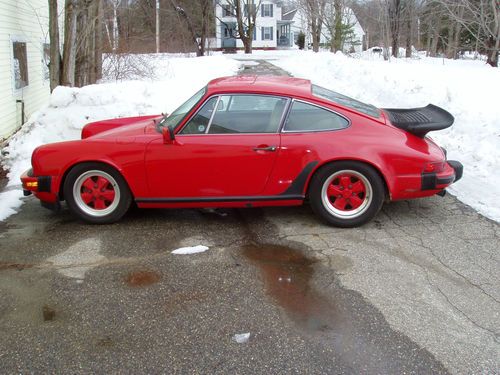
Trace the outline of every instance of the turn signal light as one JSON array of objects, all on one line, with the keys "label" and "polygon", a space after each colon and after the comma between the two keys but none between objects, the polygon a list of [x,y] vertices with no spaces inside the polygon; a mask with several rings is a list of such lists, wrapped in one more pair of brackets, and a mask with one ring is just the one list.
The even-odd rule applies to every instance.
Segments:
[{"label": "turn signal light", "polygon": [[34,182],[28,182],[26,183],[26,187],[31,188],[37,188],[38,186],[38,182],[36,181],[32,181]]}]

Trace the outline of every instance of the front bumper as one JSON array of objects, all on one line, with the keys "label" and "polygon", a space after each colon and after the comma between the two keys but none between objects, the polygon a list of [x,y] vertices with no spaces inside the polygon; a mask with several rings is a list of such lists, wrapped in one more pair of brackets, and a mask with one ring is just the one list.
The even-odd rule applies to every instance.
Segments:
[{"label": "front bumper", "polygon": [[22,183],[24,196],[28,196],[33,194],[41,201],[43,206],[50,205],[57,205],[59,202],[56,185],[57,181],[53,176],[34,176],[32,169],[29,169],[22,174],[20,178]]},{"label": "front bumper", "polygon": [[422,183],[421,190],[440,190],[444,189],[453,183],[461,179],[463,174],[463,166],[459,161],[447,160],[447,167],[444,171],[440,173],[430,172],[426,172],[422,173],[421,179]]}]

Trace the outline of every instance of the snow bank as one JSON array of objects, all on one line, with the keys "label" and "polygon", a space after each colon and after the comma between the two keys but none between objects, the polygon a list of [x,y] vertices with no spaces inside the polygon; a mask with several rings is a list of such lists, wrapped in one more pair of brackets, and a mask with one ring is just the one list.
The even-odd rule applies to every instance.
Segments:
[{"label": "snow bank", "polygon": [[430,103],[443,107],[455,116],[455,124],[447,130],[430,133],[431,137],[448,150],[448,158],[461,161],[464,165],[464,178],[452,186],[449,191],[462,201],[494,220],[500,221],[500,202],[498,198],[500,182],[500,110],[499,100],[500,80],[500,69],[492,68],[480,61],[448,60],[437,58],[405,59],[393,59],[389,62],[371,57],[364,59],[354,59],[341,54],[302,52],[297,51],[288,57],[280,56],[274,63],[296,76],[310,79],[317,84],[380,107],[415,107],[424,106]]},{"label": "snow bank", "polygon": [[125,81],[85,86],[81,88],[57,87],[52,94],[49,104],[31,116],[27,123],[9,140],[9,146],[1,152],[7,153],[1,163],[9,170],[7,191],[0,193],[0,221],[9,216],[22,204],[22,192],[19,179],[20,174],[30,167],[31,152],[38,146],[47,143],[80,138],[81,129],[86,123],[109,118],[154,114],[172,111],[213,78],[235,74],[240,64],[232,59],[221,56],[215,56],[195,58],[181,58],[168,55],[150,57],[154,69],[153,80],[142,77],[142,81]]}]

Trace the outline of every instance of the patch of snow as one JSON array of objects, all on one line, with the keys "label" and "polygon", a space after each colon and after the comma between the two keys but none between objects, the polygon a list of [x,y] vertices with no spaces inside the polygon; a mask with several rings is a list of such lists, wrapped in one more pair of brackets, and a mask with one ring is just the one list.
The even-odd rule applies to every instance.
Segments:
[{"label": "patch of snow", "polygon": [[185,255],[199,253],[207,251],[209,248],[206,246],[201,245],[197,245],[197,246],[179,248],[170,252],[173,254],[181,255]]},{"label": "patch of snow", "polygon": [[235,334],[232,339],[237,343],[239,343],[239,344],[248,342],[251,334],[249,333],[242,333],[240,334]]},{"label": "patch of snow", "polygon": [[428,134],[440,145],[447,149],[449,160],[458,160],[464,164],[464,177],[448,189],[457,198],[493,220],[500,221],[500,202],[498,198],[500,182],[500,110],[499,100],[500,69],[491,67],[478,60],[456,60],[422,57],[418,59],[392,59],[386,62],[370,53],[357,59],[338,53],[316,53],[301,51],[292,51],[288,56],[278,55],[279,59],[272,62],[296,76],[309,79],[316,84],[382,108],[397,108],[420,107],[432,103],[449,111],[456,118],[452,128]]},{"label": "patch of snow", "polygon": [[80,241],[73,245],[63,252],[47,259],[47,261],[57,268],[57,271],[65,276],[76,279],[78,282],[83,280],[87,271],[97,266],[107,258],[100,254],[101,247],[101,243],[100,239],[94,238],[89,238]]},{"label": "patch of snow", "polygon": [[[158,55],[143,55],[155,68],[154,74],[155,80],[142,77],[140,81],[123,81],[91,85],[80,88],[58,87],[53,91],[49,103],[31,116],[27,122],[9,141],[9,146],[2,150],[3,157],[1,161],[5,168],[9,170],[7,188],[19,185],[19,177],[30,165],[31,154],[36,147],[43,144],[80,138],[82,126],[90,122],[112,118],[166,113],[171,112],[212,79],[237,73],[241,63],[222,55],[194,58],[179,57],[179,55],[162,54]],[[16,191],[0,192],[0,221],[15,213],[24,200],[21,188],[17,186]],[[108,81],[112,81],[114,77],[105,77]]]}]

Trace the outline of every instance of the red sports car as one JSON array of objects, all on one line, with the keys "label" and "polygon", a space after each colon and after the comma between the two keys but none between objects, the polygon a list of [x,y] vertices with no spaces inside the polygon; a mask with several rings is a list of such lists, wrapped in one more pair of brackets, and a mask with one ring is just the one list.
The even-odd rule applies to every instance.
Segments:
[{"label": "red sports car", "polygon": [[171,114],[114,119],[90,123],[83,128],[81,140],[49,144],[37,148],[32,154],[32,168],[21,177],[26,196],[32,193],[48,208],[59,208],[63,199],[78,218],[91,223],[110,223],[119,220],[134,202],[144,208],[289,206],[302,204],[308,199],[315,213],[332,225],[344,227],[358,226],[373,218],[386,200],[400,200],[443,194],[446,187],[462,176],[462,166],[459,162],[446,160],[446,152],[425,135],[429,132],[452,126],[453,116],[434,105],[413,109],[380,109],[318,86],[305,79],[283,77],[239,76],[215,79],[195,94]]}]

